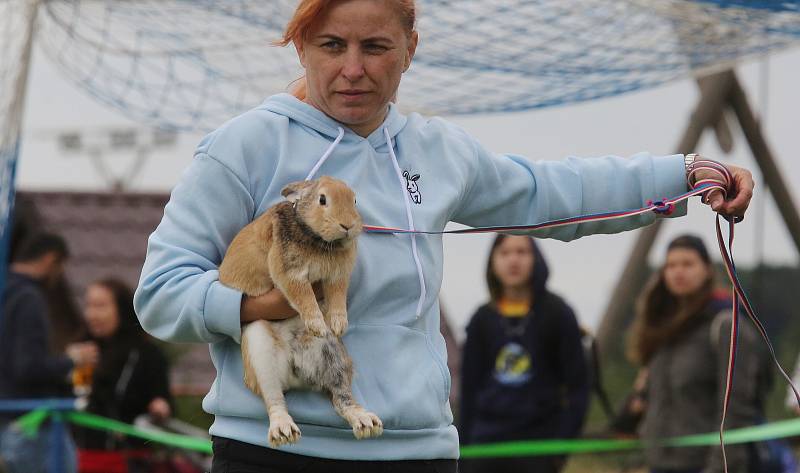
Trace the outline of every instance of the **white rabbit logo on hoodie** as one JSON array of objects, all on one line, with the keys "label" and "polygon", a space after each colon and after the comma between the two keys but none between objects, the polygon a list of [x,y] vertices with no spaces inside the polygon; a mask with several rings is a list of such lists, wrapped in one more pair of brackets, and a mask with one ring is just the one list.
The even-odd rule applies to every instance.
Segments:
[{"label": "white rabbit logo on hoodie", "polygon": [[421,194],[419,190],[419,187],[416,181],[420,178],[419,174],[412,175],[407,171],[403,171],[403,175],[406,180],[406,187],[413,202],[417,204],[421,204],[422,200]]}]

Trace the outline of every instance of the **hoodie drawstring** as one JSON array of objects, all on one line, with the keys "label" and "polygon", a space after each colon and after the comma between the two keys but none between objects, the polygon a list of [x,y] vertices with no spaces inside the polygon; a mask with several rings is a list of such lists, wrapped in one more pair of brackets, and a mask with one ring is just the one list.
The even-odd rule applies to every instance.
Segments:
[{"label": "hoodie drawstring", "polygon": [[[408,223],[409,230],[415,231],[410,198],[406,189],[406,184],[396,156],[388,129],[383,129],[393,166],[398,177],[404,199]],[[411,234],[412,255],[416,266],[420,285],[420,294],[417,306],[416,315],[417,319],[421,316],[422,310],[427,294],[422,266],[420,260],[416,241],[417,235]],[[331,154],[343,138],[345,133],[344,128],[338,127],[338,135],[322,156],[318,160],[307,176],[305,180],[311,180]]]},{"label": "hoodie drawstring", "polygon": [[345,132],[342,127],[338,127],[338,135],[322,156],[321,156],[317,162],[311,170],[305,180],[307,181],[312,179],[313,177],[319,169],[329,157],[332,153],[335,147],[340,143],[344,136]]},{"label": "hoodie drawstring", "polygon": [[[396,172],[401,187],[401,191],[404,197],[409,230],[415,231],[410,199],[409,195],[406,189],[406,184],[396,156],[390,134],[387,128],[383,129],[390,155],[392,159],[392,163]],[[426,289],[425,282],[416,242],[417,234],[411,234],[412,253],[416,266],[418,274],[420,286],[420,295],[417,307],[416,315],[417,319],[421,316],[422,308],[426,298]]]}]

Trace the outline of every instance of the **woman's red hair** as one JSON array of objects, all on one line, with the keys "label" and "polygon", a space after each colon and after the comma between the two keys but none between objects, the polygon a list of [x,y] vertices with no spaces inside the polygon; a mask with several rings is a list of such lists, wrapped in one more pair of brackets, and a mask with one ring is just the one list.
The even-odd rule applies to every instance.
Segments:
[{"label": "woman's red hair", "polygon": [[[282,38],[274,43],[284,47],[293,42],[301,42],[305,39],[308,32],[327,9],[339,0],[301,0],[292,17],[287,25]],[[416,9],[415,0],[391,0],[397,8],[407,34],[410,36],[414,30],[416,19]],[[306,96],[306,83],[304,77],[295,82],[291,92],[297,99],[304,100]]]}]

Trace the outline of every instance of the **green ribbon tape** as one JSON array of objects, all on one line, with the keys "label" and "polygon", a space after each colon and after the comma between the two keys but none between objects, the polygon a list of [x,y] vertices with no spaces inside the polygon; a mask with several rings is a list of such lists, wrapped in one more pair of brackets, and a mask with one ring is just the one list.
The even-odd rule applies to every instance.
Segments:
[{"label": "green ribbon tape", "polygon": [[35,435],[42,423],[50,416],[60,416],[65,420],[73,424],[93,429],[119,433],[160,444],[207,454],[212,454],[211,442],[205,439],[156,431],[144,430],[119,421],[88,413],[75,411],[61,413],[45,408],[41,408],[30,412],[16,420],[16,424],[28,435]]},{"label": "green ribbon tape", "polygon": [[[541,440],[506,442],[493,444],[472,445],[461,448],[461,458],[502,457],[553,455],[579,453],[622,451],[641,449],[647,444],[639,440],[593,439],[585,440]],[[800,419],[792,419],[755,426],[725,431],[725,444],[735,444],[796,436],[800,435]],[[709,446],[719,445],[719,432],[714,432],[667,439],[663,440],[661,444],[674,447]]]},{"label": "green ribbon tape", "polygon": [[17,419],[15,423],[26,436],[30,438],[34,437],[37,433],[41,425],[50,415],[52,411],[46,407],[42,407],[34,410]]},{"label": "green ribbon tape", "polygon": [[463,446],[461,450],[461,458],[480,458],[530,456],[596,452],[623,451],[641,448],[643,444],[638,440],[590,439],[583,440],[541,440],[519,441]]},{"label": "green ribbon tape", "polygon": [[[461,458],[511,457],[628,451],[642,448],[647,444],[640,440],[598,439],[579,439],[577,440],[542,440],[520,441],[465,446],[461,448]],[[55,412],[46,408],[39,408],[21,417],[15,422],[28,435],[35,435],[42,423],[51,415],[61,415],[67,422],[93,429],[114,432],[164,445],[207,454],[212,454],[211,441],[204,439],[175,434],[145,430],[111,419],[83,412]],[[800,418],[732,430],[725,432],[725,444],[735,444],[796,436],[800,436]],[[719,444],[719,434],[717,432],[666,439],[661,444],[674,447],[713,446]]]},{"label": "green ribbon tape", "polygon": [[205,439],[175,434],[139,429],[127,424],[111,419],[83,412],[69,412],[65,414],[66,420],[74,424],[93,429],[111,431],[157,443],[187,450],[191,450],[207,454],[212,454],[211,442]]}]

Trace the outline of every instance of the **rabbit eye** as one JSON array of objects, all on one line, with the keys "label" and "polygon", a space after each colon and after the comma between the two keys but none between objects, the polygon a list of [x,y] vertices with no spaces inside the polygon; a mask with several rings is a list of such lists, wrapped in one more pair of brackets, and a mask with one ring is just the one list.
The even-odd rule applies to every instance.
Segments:
[{"label": "rabbit eye", "polygon": [[323,193],[322,195],[320,195],[319,201],[320,205],[326,205],[327,202],[326,197]]}]

